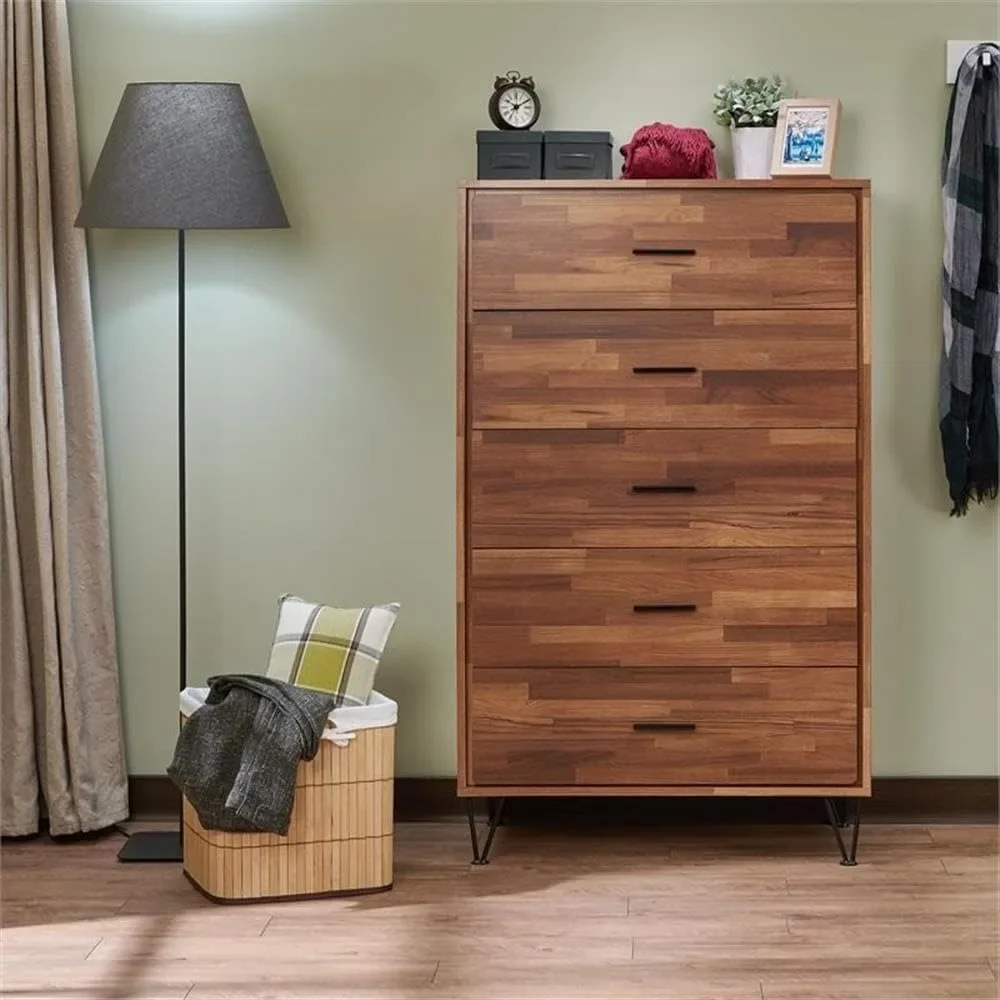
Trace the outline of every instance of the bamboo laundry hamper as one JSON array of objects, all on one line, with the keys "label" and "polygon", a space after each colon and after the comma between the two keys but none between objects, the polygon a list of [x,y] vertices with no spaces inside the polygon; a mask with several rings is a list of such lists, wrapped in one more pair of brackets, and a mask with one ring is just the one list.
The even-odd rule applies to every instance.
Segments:
[{"label": "bamboo laundry hamper", "polygon": [[[205,895],[215,902],[240,902],[368,893],[389,889],[393,879],[393,808],[394,740],[398,705],[374,691],[367,705],[334,709],[315,759],[299,763],[294,804],[288,836],[264,833],[241,833],[206,830],[188,801],[183,803],[183,866],[186,877]],[[203,704],[208,689],[187,688],[181,695],[181,714],[184,719]],[[355,733],[345,746],[332,741],[333,734]]]}]

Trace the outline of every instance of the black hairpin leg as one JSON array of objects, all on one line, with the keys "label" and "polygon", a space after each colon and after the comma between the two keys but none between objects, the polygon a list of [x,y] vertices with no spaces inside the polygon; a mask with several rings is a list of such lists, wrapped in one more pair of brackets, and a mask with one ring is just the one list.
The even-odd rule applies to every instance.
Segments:
[{"label": "black hairpin leg", "polygon": [[848,818],[848,798],[840,798],[836,799],[827,799],[833,811],[835,818],[835,825],[841,829],[847,828],[850,824]]},{"label": "black hairpin leg", "polygon": [[486,838],[481,847],[480,843],[475,812],[475,799],[469,798],[466,802],[474,865],[483,865],[488,864],[490,855],[497,829],[501,822],[506,799],[502,798],[497,800],[489,799],[487,805],[487,821]]},{"label": "black hairpin leg", "polygon": [[[856,797],[844,801],[844,813],[840,815],[832,799],[828,798],[824,799],[824,803],[829,823],[835,835],[842,860],[841,866],[856,866],[856,859],[859,835],[861,815],[861,799]],[[850,829],[850,848],[847,847],[842,829]]]}]

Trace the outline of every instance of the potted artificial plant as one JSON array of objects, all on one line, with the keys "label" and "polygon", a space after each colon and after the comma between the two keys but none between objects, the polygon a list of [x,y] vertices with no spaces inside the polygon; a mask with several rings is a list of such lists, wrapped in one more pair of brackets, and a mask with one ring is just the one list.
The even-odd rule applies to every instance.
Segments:
[{"label": "potted artificial plant", "polygon": [[786,84],[776,73],[773,77],[760,77],[729,81],[715,89],[713,112],[716,122],[731,129],[735,178],[739,179],[766,178],[770,175],[771,158],[780,101],[788,95]]}]

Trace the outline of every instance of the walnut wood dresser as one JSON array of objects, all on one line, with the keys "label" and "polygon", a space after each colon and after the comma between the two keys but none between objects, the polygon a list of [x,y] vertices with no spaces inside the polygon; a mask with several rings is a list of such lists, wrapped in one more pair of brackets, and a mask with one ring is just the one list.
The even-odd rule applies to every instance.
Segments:
[{"label": "walnut wood dresser", "polygon": [[[854,860],[860,799],[870,794],[869,182],[812,179],[747,182],[479,182],[462,187],[460,206],[458,432],[458,793],[467,799],[539,795],[796,795],[823,798],[846,863]],[[838,803],[854,809],[854,844],[846,852]],[[474,860],[485,861],[490,848],[480,849],[470,807]]]}]

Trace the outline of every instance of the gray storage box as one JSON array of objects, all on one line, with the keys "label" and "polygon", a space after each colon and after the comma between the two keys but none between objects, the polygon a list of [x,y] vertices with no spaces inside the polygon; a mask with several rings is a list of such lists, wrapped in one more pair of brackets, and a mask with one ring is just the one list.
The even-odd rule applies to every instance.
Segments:
[{"label": "gray storage box", "polygon": [[582,131],[545,131],[544,136],[543,161],[543,179],[610,179],[612,175],[612,138],[610,132]]},{"label": "gray storage box", "polygon": [[477,134],[477,178],[491,180],[542,179],[542,150],[543,136],[541,132],[521,131],[501,131],[479,130]]}]

